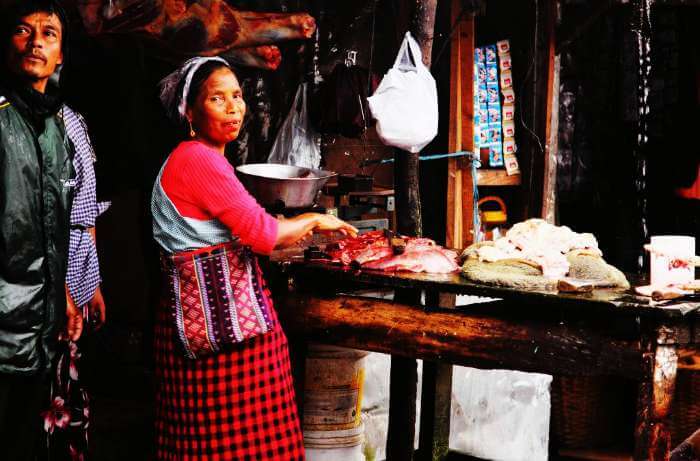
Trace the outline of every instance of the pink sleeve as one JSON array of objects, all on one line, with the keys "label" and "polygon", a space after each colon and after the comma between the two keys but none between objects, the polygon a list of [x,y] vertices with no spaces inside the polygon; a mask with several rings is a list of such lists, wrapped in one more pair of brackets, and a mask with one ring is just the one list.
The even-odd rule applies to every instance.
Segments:
[{"label": "pink sleeve", "polygon": [[234,169],[223,156],[205,147],[190,150],[187,171],[187,177],[192,199],[202,208],[229,228],[234,236],[238,236],[243,244],[251,246],[254,252],[269,255],[274,248],[277,239],[278,225],[277,219],[267,213],[246,190],[235,175]]}]

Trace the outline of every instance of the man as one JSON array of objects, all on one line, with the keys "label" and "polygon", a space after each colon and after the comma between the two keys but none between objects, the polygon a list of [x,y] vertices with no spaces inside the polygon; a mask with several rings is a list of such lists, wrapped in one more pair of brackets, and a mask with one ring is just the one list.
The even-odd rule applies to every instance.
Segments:
[{"label": "man", "polygon": [[82,316],[66,293],[65,277],[68,250],[71,191],[74,184],[70,142],[65,135],[63,125],[57,114],[62,104],[56,88],[49,82],[49,78],[64,59],[67,25],[63,11],[54,0],[23,0],[1,13],[0,45],[3,49],[0,91],[0,443],[3,459],[14,460],[33,459],[40,427],[39,416],[47,391],[47,376],[55,351],[59,331],[65,324],[69,338],[77,341],[82,329]]}]

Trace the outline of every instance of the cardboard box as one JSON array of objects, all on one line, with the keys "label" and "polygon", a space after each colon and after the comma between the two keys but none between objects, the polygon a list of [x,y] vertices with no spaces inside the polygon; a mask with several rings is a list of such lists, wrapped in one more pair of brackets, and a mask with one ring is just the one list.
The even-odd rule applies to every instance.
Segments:
[{"label": "cardboard box", "polygon": [[495,145],[490,147],[489,152],[489,167],[499,167],[504,165],[503,158],[502,149],[500,145]]},{"label": "cardboard box", "polygon": [[515,108],[514,104],[506,104],[503,106],[502,113],[502,120],[506,121],[513,120],[514,120],[515,116]]},{"label": "cardboard box", "polygon": [[514,138],[505,138],[503,144],[503,150],[505,154],[515,154],[517,151],[517,146],[515,142]]},{"label": "cardboard box", "polygon": [[484,47],[485,49],[484,54],[485,52],[485,61],[488,65],[488,63],[492,63],[496,64],[497,62],[497,54],[496,45],[491,45]]},{"label": "cardboard box", "polygon": [[511,153],[503,154],[504,163],[506,171],[509,176],[511,175],[520,174],[519,166],[516,155]]},{"label": "cardboard box", "polygon": [[501,72],[500,79],[501,87],[504,88],[510,88],[513,86],[512,73],[510,70],[506,70]]},{"label": "cardboard box", "polygon": [[504,121],[503,124],[503,134],[504,138],[513,138],[515,135],[515,125],[514,121],[510,120],[512,121]]},{"label": "cardboard box", "polygon": [[508,70],[512,68],[512,62],[511,57],[509,53],[504,53],[506,54],[499,55],[499,66],[501,70],[501,71],[506,70]]},{"label": "cardboard box", "polygon": [[515,94],[513,89],[512,87],[510,88],[506,88],[502,89],[502,93],[504,97],[504,104],[513,104],[515,101]]},{"label": "cardboard box", "polygon": [[505,39],[505,40],[498,41],[496,45],[497,46],[497,50],[499,55],[507,53],[511,52],[510,51],[510,47],[509,40]]}]

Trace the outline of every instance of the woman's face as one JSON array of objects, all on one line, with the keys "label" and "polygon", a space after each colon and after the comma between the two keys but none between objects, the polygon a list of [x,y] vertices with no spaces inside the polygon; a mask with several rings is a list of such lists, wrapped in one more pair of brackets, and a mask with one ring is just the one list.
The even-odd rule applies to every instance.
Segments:
[{"label": "woman's face", "polygon": [[242,91],[237,79],[230,69],[223,67],[214,71],[203,84],[193,107],[187,111],[199,139],[223,152],[224,146],[237,138],[244,118],[246,107],[242,97]]}]

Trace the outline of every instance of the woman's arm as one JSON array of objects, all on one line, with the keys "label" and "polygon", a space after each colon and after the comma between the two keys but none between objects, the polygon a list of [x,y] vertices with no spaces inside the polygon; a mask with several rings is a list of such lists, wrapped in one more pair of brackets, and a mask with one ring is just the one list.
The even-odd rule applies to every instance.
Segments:
[{"label": "woman's arm", "polygon": [[358,232],[356,228],[339,219],[332,215],[315,213],[305,213],[290,219],[278,219],[278,228],[277,237],[275,245],[276,248],[284,248],[292,245],[301,239],[315,232],[330,232],[337,231],[347,235],[355,236]]}]

